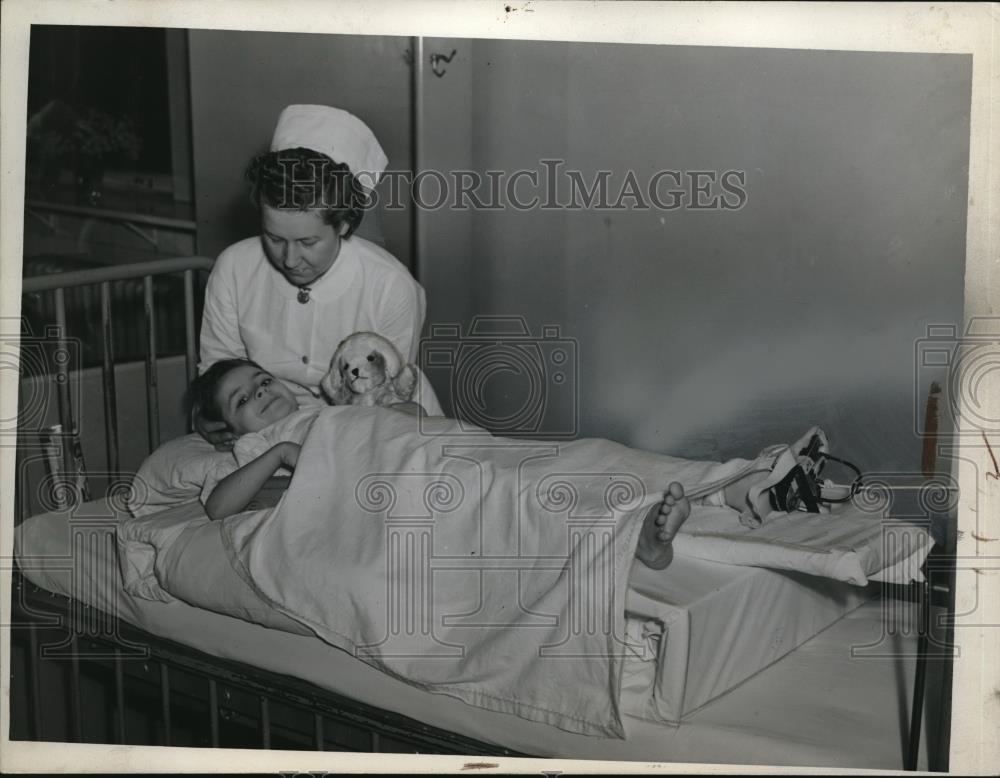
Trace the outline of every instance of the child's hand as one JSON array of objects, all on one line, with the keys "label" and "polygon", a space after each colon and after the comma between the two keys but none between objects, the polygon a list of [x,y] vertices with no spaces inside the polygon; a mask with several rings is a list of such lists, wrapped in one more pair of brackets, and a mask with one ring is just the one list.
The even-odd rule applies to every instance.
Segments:
[{"label": "child's hand", "polygon": [[278,444],[280,460],[282,465],[290,469],[294,470],[297,465],[299,454],[301,449],[301,445],[288,441]]},{"label": "child's hand", "polygon": [[219,451],[231,451],[238,436],[230,430],[225,422],[216,422],[205,420],[199,415],[195,415],[192,420],[196,432],[209,442]]}]

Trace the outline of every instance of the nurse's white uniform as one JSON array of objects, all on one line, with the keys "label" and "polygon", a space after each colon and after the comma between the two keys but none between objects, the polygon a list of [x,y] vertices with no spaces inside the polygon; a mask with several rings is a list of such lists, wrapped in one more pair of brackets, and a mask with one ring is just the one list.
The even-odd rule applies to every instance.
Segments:
[{"label": "nurse's white uniform", "polygon": [[[324,403],[318,384],[327,372],[333,353],[342,339],[357,331],[372,331],[387,337],[411,362],[415,360],[425,313],[425,292],[396,258],[376,245],[355,235],[342,241],[340,251],[331,268],[311,286],[308,303],[298,302],[298,289],[267,261],[259,235],[232,245],[219,256],[208,279],[200,340],[199,374],[220,359],[249,358],[279,378],[293,391],[301,408]],[[426,377],[422,375],[415,398],[431,416],[444,414]]]}]

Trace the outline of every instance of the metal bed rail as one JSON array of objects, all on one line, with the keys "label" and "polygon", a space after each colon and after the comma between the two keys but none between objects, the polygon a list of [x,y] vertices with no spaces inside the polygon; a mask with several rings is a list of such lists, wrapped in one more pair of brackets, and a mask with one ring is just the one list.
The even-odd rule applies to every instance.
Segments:
[{"label": "metal bed rail", "polygon": [[[11,669],[17,668],[11,684],[11,739],[205,747],[272,748],[379,752],[524,756],[512,750],[441,730],[412,719],[351,700],[296,679],[216,657],[148,633],[92,607],[74,608],[67,597],[42,590],[15,571],[13,582]],[[61,697],[57,710],[65,711],[65,721],[52,721],[54,697]]]},{"label": "metal bed rail", "polygon": [[[110,303],[114,313],[113,349],[116,360],[123,362],[143,361],[146,346],[145,333],[142,319],[144,311],[144,284],[141,278],[110,281]],[[79,341],[80,352],[78,360],[82,368],[99,368],[102,361],[102,350],[100,326],[100,284],[65,288],[65,301],[68,332]],[[183,281],[180,273],[157,277],[155,284],[156,321],[159,357],[181,356],[185,353],[184,311],[180,303],[183,299]],[[26,279],[106,267],[105,263],[87,256],[52,254],[41,254],[25,258],[22,277]],[[22,318],[32,333],[40,333],[55,326],[54,295],[52,291],[25,293],[22,299]],[[201,307],[203,294],[203,284],[195,283],[195,305]]]},{"label": "metal bed rail", "polygon": [[[42,339],[52,352],[50,375],[38,375],[37,380],[51,380],[55,387],[59,423],[62,429],[62,458],[64,474],[74,472],[74,456],[70,440],[76,429],[70,389],[70,374],[74,368],[70,343],[75,334],[67,331],[66,289],[98,286],[100,299],[101,369],[108,473],[112,481],[117,480],[121,472],[118,420],[118,396],[115,373],[114,332],[111,285],[115,281],[141,279],[143,286],[143,326],[145,338],[145,387],[147,432],[150,452],[160,443],[157,362],[157,312],[154,291],[154,277],[178,273],[183,275],[183,291],[186,379],[190,381],[194,377],[197,359],[195,293],[196,273],[211,270],[214,260],[196,256],[160,260],[127,265],[103,267],[25,278],[22,285],[22,296],[51,292],[54,296],[55,328]],[[25,363],[22,358],[22,379]]]}]

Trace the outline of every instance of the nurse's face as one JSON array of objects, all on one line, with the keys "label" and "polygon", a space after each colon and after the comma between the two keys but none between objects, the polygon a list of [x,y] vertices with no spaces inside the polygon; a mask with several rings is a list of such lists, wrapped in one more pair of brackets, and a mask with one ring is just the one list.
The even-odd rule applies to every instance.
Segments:
[{"label": "nurse's face", "polygon": [[308,286],[329,270],[339,254],[342,238],[336,229],[324,222],[321,209],[312,209],[303,211],[279,209],[262,204],[262,242],[265,253],[271,264],[282,273],[289,282],[296,286]]}]

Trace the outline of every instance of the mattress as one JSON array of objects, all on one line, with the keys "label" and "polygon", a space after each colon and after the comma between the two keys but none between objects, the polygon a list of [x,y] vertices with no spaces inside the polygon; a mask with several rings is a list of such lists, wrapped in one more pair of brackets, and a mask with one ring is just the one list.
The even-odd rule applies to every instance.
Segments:
[{"label": "mattress", "polygon": [[[633,566],[627,600],[621,694],[622,711],[655,721],[674,722],[756,673],[870,598],[870,590],[825,578],[679,557],[667,570],[654,571],[638,563]],[[169,597],[158,584],[189,604],[282,630],[311,635],[312,631],[267,605],[229,565],[219,523],[209,522],[196,502],[156,513],[154,519],[172,538],[163,551],[125,541],[129,553],[119,555],[126,568],[136,565],[156,572],[147,574],[142,585],[128,591],[154,599]],[[31,526],[65,534],[65,514],[54,513],[36,517]],[[110,514],[108,506],[96,500],[79,510],[98,518]],[[84,548],[104,546],[104,542],[88,542]]]},{"label": "mattress", "polygon": [[[211,654],[297,677],[332,691],[427,722],[436,727],[541,756],[873,767],[898,767],[901,753],[900,686],[912,673],[890,673],[882,662],[842,663],[848,656],[845,639],[864,645],[879,628],[879,609],[866,606],[834,627],[808,653],[836,650],[847,677],[832,690],[829,668],[795,659],[807,646],[761,674],[759,669],[805,639],[804,626],[777,627],[767,618],[758,618],[760,630],[750,631],[740,650],[720,651],[720,645],[740,624],[732,609],[752,596],[773,604],[787,601],[794,590],[808,591],[812,603],[793,610],[810,614],[822,592],[802,586],[793,576],[676,558],[664,588],[637,579],[629,629],[635,643],[623,683],[626,741],[580,736],[508,715],[472,708],[450,697],[429,694],[390,677],[311,636],[266,627],[176,601],[165,603],[133,598],[122,590],[114,546],[114,514],[101,502],[79,506],[70,522],[64,514],[43,514],[27,521],[17,532],[17,555],[25,577],[43,588],[75,597],[151,632],[184,643]],[[832,611],[849,611],[857,603],[841,594],[830,597]],[[844,749],[840,731],[848,721],[859,743]],[[661,663],[649,661],[654,654],[663,654]],[[731,685],[743,685],[718,699]],[[828,718],[834,729],[816,723]],[[675,720],[667,726],[653,719]],[[762,609],[769,615],[783,608]]]}]

